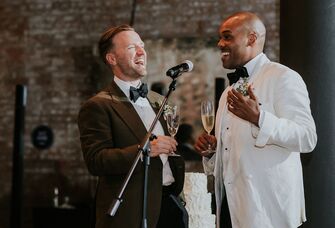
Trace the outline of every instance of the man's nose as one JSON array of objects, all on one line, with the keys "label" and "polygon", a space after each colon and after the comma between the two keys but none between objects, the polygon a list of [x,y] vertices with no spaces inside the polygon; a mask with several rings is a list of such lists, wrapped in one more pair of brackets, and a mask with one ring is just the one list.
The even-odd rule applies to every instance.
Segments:
[{"label": "man's nose", "polygon": [[218,42],[217,47],[220,48],[224,47],[225,43],[223,39],[220,39]]},{"label": "man's nose", "polygon": [[139,55],[144,55],[146,53],[144,48],[140,46],[138,46],[136,50],[136,54]]}]

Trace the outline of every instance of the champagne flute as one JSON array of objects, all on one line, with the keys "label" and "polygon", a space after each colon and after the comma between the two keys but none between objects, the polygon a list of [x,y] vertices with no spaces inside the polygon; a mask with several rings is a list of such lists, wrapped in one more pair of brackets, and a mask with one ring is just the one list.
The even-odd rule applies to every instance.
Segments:
[{"label": "champagne flute", "polygon": [[[179,110],[178,106],[174,105],[175,106],[168,106],[167,105],[165,117],[166,115],[166,121],[169,134],[174,138],[178,130],[179,126],[180,115],[179,114]],[[172,153],[168,155],[171,156],[180,156],[180,155],[173,153]]]},{"label": "champagne flute", "polygon": [[[209,100],[206,100],[201,103],[201,117],[203,126],[208,135],[210,135],[210,133],[213,129],[214,125],[215,112],[214,111],[214,102]],[[211,148],[211,144],[209,144],[207,150],[202,152],[212,153],[216,152]]]}]

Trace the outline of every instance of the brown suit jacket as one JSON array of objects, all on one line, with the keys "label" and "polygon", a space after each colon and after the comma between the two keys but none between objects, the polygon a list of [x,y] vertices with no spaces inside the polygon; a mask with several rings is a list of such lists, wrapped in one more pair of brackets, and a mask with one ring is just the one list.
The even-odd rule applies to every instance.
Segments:
[{"label": "brown suit jacket", "polygon": [[[115,216],[112,217],[106,214],[114,199],[116,199],[121,186],[137,154],[137,148],[147,133],[146,129],[137,113],[125,95],[113,81],[110,86],[83,104],[80,110],[78,120],[82,150],[86,164],[90,173],[99,177],[96,195],[96,228],[116,228],[120,227],[137,228],[141,227],[142,215],[143,187],[144,171],[142,162],[138,163],[124,193],[122,202]],[[161,204],[162,184],[162,163],[159,157],[155,157],[150,159],[148,186],[148,200],[147,219],[149,228],[155,228],[159,216]],[[179,157],[169,157],[169,163],[176,181],[174,184],[174,194],[178,195],[181,191],[183,187],[184,177],[184,161]],[[148,99],[156,113],[163,98],[155,92],[149,92]],[[166,134],[166,125],[162,117],[160,120]]]}]

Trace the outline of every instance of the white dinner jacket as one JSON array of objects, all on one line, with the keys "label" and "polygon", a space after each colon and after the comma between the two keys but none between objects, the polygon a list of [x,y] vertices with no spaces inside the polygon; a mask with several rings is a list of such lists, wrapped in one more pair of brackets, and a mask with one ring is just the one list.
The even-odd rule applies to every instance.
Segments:
[{"label": "white dinner jacket", "polygon": [[[215,175],[215,185],[217,209],[217,216],[219,221],[222,198],[226,193],[233,227],[238,228],[297,228],[302,222],[306,221],[302,169],[300,159],[300,153],[311,152],[316,145],[317,139],[315,124],[310,109],[310,102],[305,84],[298,73],[278,63],[272,62],[263,54],[256,63],[254,72],[249,83],[253,83],[254,92],[258,99],[263,117],[263,121],[260,128],[234,115],[228,111],[226,103],[227,92],[232,88],[227,88],[221,96],[216,118],[216,137],[218,141],[215,155],[211,159],[203,158],[205,173]],[[226,188],[224,192],[223,183]]]}]

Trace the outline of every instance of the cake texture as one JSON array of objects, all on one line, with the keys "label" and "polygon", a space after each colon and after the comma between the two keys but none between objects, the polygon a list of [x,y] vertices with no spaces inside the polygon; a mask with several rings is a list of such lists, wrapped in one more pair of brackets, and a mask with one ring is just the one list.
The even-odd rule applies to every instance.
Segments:
[{"label": "cake texture", "polygon": [[211,195],[207,191],[207,178],[205,174],[201,173],[185,173],[184,191],[184,195],[186,203],[186,209],[189,215],[189,228],[215,228],[215,216],[211,212]]}]

